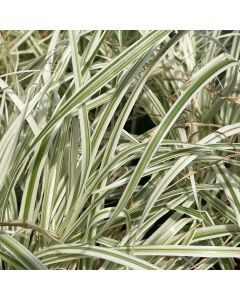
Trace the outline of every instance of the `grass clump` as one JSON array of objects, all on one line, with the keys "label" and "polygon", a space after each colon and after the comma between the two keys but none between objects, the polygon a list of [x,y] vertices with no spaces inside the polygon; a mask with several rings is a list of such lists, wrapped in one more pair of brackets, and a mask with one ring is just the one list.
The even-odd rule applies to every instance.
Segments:
[{"label": "grass clump", "polygon": [[0,268],[5,269],[222,269],[239,269],[240,207],[239,148],[240,116],[238,112],[240,103],[239,74],[240,34],[236,31],[94,31],[2,31],[0,38],[0,204]]}]

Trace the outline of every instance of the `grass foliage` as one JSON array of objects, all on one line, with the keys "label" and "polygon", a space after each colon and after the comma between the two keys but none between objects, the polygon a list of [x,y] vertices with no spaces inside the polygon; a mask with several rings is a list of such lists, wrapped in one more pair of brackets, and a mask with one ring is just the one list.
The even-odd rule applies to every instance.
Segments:
[{"label": "grass foliage", "polygon": [[240,247],[240,164],[239,160],[240,140],[240,81],[238,60],[240,56],[240,31],[177,31],[171,30],[143,31],[1,31],[0,38],[0,269],[7,269],[165,269],[239,269]]}]

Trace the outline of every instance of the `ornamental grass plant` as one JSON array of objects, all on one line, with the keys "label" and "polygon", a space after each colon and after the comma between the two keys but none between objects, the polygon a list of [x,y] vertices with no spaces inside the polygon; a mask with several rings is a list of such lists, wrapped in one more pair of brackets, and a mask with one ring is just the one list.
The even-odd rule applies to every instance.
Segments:
[{"label": "ornamental grass plant", "polygon": [[0,269],[5,270],[13,269],[98,270],[161,269],[165,270],[240,269],[240,264],[240,142],[240,76],[239,71],[240,31],[121,30],[37,31],[22,31],[10,30],[0,32]]}]

